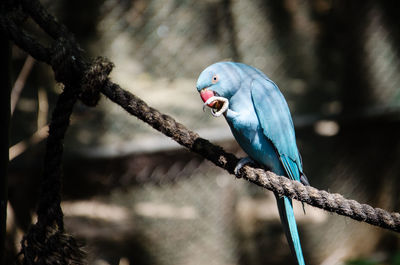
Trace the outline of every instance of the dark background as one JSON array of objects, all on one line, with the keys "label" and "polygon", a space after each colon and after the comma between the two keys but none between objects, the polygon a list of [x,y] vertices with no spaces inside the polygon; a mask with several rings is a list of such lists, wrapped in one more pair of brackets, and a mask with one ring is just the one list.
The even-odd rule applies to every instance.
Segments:
[{"label": "dark background", "polygon": [[[400,31],[400,4],[396,1],[335,1],[323,0],[303,1],[219,0],[197,1],[116,0],[94,1],[61,0],[57,1],[42,1],[59,20],[67,25],[85,50],[88,57],[103,55],[115,63],[112,80],[144,99],[152,106],[171,115],[191,129],[240,156],[245,156],[233,139],[225,122],[201,111],[202,103],[195,89],[197,77],[206,66],[221,60],[241,61],[259,68],[278,84],[289,103],[294,119],[299,148],[302,155],[306,174],[314,187],[340,193],[349,198],[391,211],[400,211]],[[198,156],[187,151],[126,113],[109,101],[102,99],[98,108],[89,108],[81,104],[76,105],[65,143],[63,205],[67,230],[84,243],[90,264],[200,264],[217,265],[294,264],[281,227],[272,194],[242,180],[237,180]],[[19,49],[13,46],[13,81],[19,79],[21,94],[17,97],[18,85],[14,89],[11,100],[17,102],[11,123],[11,161],[9,173],[8,259],[14,260],[23,234],[35,218],[34,212],[38,193],[43,160],[45,129],[61,86],[55,83],[51,69],[46,65],[35,62]],[[397,234],[306,206],[306,215],[302,214],[301,204],[295,201],[295,210],[307,264],[400,264],[400,238]],[[27,23],[26,28],[39,31],[33,24]]]}]

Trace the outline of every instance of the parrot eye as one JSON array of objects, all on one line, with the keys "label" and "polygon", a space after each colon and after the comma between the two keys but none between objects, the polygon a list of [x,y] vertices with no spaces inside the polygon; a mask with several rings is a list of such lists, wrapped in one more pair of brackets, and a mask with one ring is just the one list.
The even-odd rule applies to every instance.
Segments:
[{"label": "parrot eye", "polygon": [[219,79],[217,75],[214,75],[212,78],[212,83],[214,84],[218,82],[218,78]]}]

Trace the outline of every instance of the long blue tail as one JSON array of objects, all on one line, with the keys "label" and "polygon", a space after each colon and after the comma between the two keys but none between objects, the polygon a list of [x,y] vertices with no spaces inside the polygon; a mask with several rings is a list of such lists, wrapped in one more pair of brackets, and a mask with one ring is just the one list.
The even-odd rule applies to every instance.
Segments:
[{"label": "long blue tail", "polygon": [[290,247],[292,252],[296,257],[299,265],[305,265],[298,232],[295,218],[292,205],[292,200],[286,197],[280,198],[276,194],[277,203],[282,224]]}]

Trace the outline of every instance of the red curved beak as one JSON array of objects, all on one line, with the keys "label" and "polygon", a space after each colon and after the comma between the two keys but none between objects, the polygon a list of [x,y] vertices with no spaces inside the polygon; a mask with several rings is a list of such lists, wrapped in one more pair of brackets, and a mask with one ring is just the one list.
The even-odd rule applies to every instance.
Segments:
[{"label": "red curved beak", "polygon": [[[204,89],[200,91],[200,95],[203,101],[204,102],[205,102],[210,98],[214,96],[215,96],[215,92],[211,90]],[[216,102],[214,101],[207,105],[210,107],[213,107]]]}]

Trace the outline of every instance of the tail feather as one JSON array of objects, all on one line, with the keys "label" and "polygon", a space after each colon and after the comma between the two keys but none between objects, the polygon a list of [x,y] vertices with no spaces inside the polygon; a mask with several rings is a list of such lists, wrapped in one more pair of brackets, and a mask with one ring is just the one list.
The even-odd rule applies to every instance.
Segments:
[{"label": "tail feather", "polygon": [[281,220],[290,247],[292,252],[296,257],[297,261],[299,265],[305,265],[305,264],[301,247],[300,240],[295,219],[291,199],[285,197],[281,198],[276,195],[277,203]]}]

